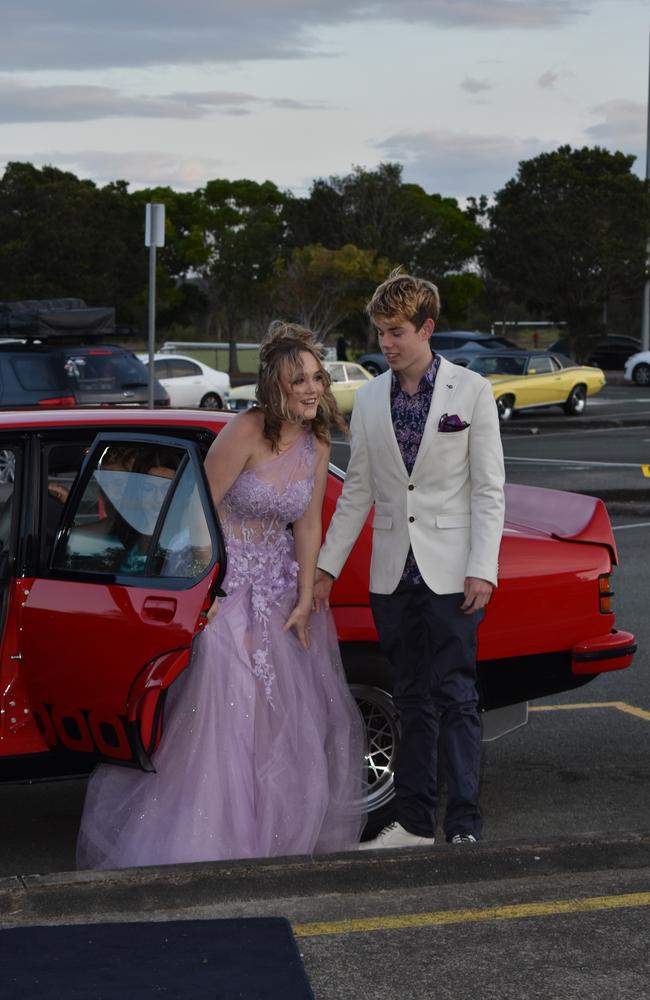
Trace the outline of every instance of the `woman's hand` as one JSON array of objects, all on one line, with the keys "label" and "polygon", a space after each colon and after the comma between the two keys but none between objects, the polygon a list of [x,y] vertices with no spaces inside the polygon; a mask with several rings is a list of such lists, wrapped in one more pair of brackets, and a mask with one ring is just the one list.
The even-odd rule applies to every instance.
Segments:
[{"label": "woman's hand", "polygon": [[308,650],[310,645],[309,636],[309,627],[308,623],[311,610],[311,600],[309,604],[299,602],[289,616],[282,630],[287,631],[294,627],[299,640],[304,648]]},{"label": "woman's hand", "polygon": [[215,599],[211,606],[207,612],[206,616],[208,625],[216,615],[219,609],[219,599],[215,597]]}]

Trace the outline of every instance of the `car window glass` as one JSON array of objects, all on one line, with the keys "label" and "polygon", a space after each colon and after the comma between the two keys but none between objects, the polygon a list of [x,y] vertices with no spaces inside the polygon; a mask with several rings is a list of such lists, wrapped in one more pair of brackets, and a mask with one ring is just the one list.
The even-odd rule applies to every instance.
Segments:
[{"label": "car window glass", "polygon": [[355,380],[359,379],[360,375],[358,371],[354,366],[350,365],[344,365],[347,380]]},{"label": "car window glass", "polygon": [[41,492],[41,527],[42,557],[46,565],[49,561],[50,551],[60,525],[70,492],[83,461],[87,448],[83,443],[57,444],[44,447],[45,484]]},{"label": "car window glass", "polygon": [[58,391],[60,387],[57,377],[53,356],[27,355],[23,357],[14,357],[11,362],[18,381],[24,390],[39,391]]},{"label": "car window glass", "polygon": [[14,486],[16,470],[16,452],[12,447],[0,448],[0,555],[9,548],[12,519],[12,514],[14,503]]},{"label": "car window glass", "polygon": [[199,366],[190,361],[182,359],[168,359],[169,371],[169,377],[174,378],[193,376],[201,374]]},{"label": "car window glass", "polygon": [[169,377],[169,363],[167,359],[158,359],[154,361],[154,371],[156,378],[162,379]]},{"label": "car window glass", "polygon": [[331,382],[341,382],[346,380],[344,364],[329,364],[327,370],[330,376]]},{"label": "car window glass", "polygon": [[445,349],[449,349],[462,346],[466,343],[466,339],[450,337],[443,334],[436,334],[432,337],[433,348],[441,350]]},{"label": "car window glass", "polygon": [[546,374],[552,371],[553,367],[551,359],[546,356],[542,356],[538,357],[531,357],[529,363],[529,369],[534,367],[536,374]]},{"label": "car window glass", "polygon": [[160,533],[149,575],[167,577],[200,578],[212,562],[212,545],[208,526],[199,491],[194,467],[189,463],[185,468],[172,499]]},{"label": "car window glass", "polygon": [[84,391],[115,391],[127,386],[144,385],[148,383],[147,371],[143,364],[134,356],[128,353],[111,349],[97,348],[81,352],[70,351],[65,353],[64,367],[67,383],[71,388],[77,388]]},{"label": "car window glass", "polygon": [[[201,575],[212,559],[210,535],[197,486],[195,469],[189,463],[178,481],[178,473],[185,453],[179,448],[143,444],[106,446],[96,457],[96,465],[80,499],[67,537],[57,548],[52,567],[83,572],[146,577],[158,576],[192,578]],[[162,511],[165,515],[154,550],[152,544]],[[174,496],[167,507],[166,499]]]}]

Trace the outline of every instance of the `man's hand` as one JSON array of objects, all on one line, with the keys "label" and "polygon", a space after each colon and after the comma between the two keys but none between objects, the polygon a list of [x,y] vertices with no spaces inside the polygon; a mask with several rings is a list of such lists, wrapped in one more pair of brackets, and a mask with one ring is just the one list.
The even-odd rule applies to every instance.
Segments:
[{"label": "man's hand", "polygon": [[317,567],[315,574],[313,597],[313,610],[320,613],[321,605],[325,609],[329,609],[329,599],[331,590],[335,579],[328,573],[318,568]]},{"label": "man's hand", "polygon": [[478,578],[466,577],[464,583],[464,595],[465,599],[460,609],[466,614],[472,614],[485,607],[492,596],[493,586],[489,581]]}]

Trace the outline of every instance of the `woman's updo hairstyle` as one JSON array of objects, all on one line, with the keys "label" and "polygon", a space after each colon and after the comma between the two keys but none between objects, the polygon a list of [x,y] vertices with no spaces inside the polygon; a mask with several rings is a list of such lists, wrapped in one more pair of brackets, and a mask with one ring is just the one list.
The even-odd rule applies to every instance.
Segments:
[{"label": "woman's updo hairstyle", "polygon": [[282,387],[282,376],[292,380],[302,369],[302,354],[309,351],[320,367],[323,378],[324,393],[319,401],[316,417],[311,421],[311,427],[317,439],[329,443],[331,424],[342,430],[347,430],[347,426],[339,410],[331,390],[331,380],[322,362],[323,352],[314,335],[310,330],[297,324],[273,320],[260,346],[259,353],[259,368],[256,395],[257,402],[264,415],[264,436],[269,440],[274,451],[278,450],[282,422],[288,421],[296,422],[297,418],[289,411],[288,402]]}]

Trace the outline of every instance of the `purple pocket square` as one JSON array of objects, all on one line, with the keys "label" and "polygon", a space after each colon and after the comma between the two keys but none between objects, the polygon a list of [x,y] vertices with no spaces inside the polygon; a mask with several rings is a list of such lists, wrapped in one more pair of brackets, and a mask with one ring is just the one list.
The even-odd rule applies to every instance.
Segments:
[{"label": "purple pocket square", "polygon": [[438,429],[441,432],[452,432],[464,430],[469,426],[469,423],[461,419],[458,415],[454,414],[451,415],[444,413],[439,420]]}]

